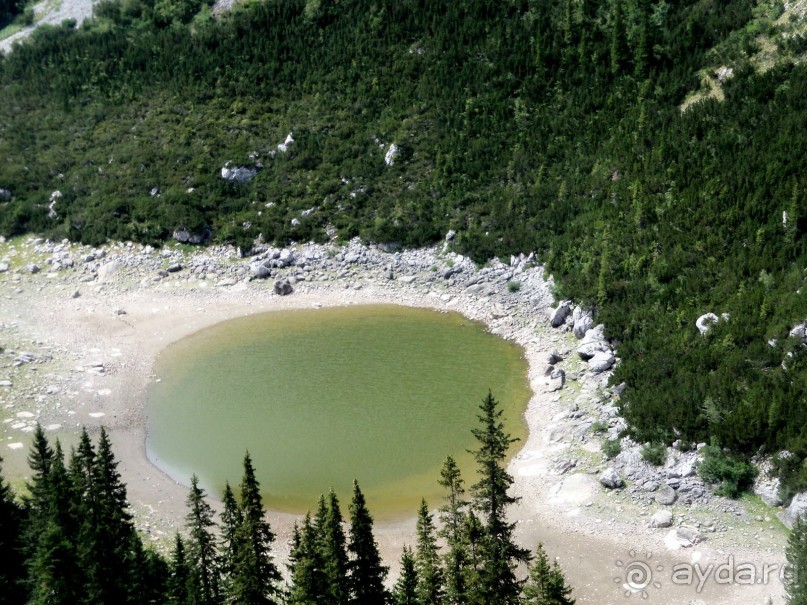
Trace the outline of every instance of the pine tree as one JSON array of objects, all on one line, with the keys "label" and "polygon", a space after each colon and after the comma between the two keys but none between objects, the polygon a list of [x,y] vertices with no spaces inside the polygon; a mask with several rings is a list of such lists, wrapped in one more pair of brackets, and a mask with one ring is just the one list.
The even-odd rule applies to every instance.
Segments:
[{"label": "pine tree", "polygon": [[0,458],[0,551],[3,555],[4,562],[0,569],[0,605],[16,605],[25,601],[25,595],[22,583],[24,576],[24,567],[21,555],[21,536],[23,517],[23,511],[15,500],[11,489],[2,476],[2,458]]},{"label": "pine tree", "polygon": [[89,605],[127,603],[127,595],[139,595],[144,588],[137,586],[137,576],[140,572],[133,563],[135,553],[142,552],[142,544],[135,531],[131,515],[128,510],[126,488],[121,479],[108,435],[102,427],[95,458],[80,453],[84,446],[81,442],[77,453],[84,461],[74,465],[91,464],[91,477],[87,478],[89,489],[85,503],[85,509],[78,547],[79,562],[87,575],[87,583],[84,589],[85,602]]},{"label": "pine tree", "polygon": [[241,523],[236,535],[236,545],[230,594],[229,598],[242,605],[257,605],[274,603],[279,591],[277,585],[280,575],[272,559],[271,546],[275,537],[264,518],[265,512],[262,501],[259,483],[256,478],[249,453],[247,452],[244,459],[244,473],[240,489],[240,509],[242,517]]},{"label": "pine tree", "polygon": [[401,573],[393,589],[392,598],[394,605],[422,605],[423,601],[418,598],[418,589],[419,579],[415,565],[415,559],[410,548],[405,545],[403,551],[401,558]]},{"label": "pine tree", "polygon": [[388,596],[383,584],[388,569],[382,565],[376,542],[372,532],[373,522],[372,517],[367,509],[365,499],[356,480],[354,482],[353,498],[350,506],[351,524],[350,539],[348,549],[352,557],[348,564],[351,605],[384,605],[388,601]]},{"label": "pine tree", "polygon": [[480,406],[481,413],[478,418],[482,426],[472,431],[479,443],[479,449],[473,453],[479,467],[480,480],[472,487],[474,507],[483,515],[484,531],[480,544],[481,565],[479,571],[479,581],[474,590],[483,603],[495,603],[506,605],[518,603],[522,587],[514,574],[517,563],[529,560],[529,552],[515,544],[513,537],[515,524],[506,521],[507,507],[518,500],[506,493],[514,479],[506,472],[505,463],[508,449],[514,441],[505,431],[501,419],[502,413],[490,392]]},{"label": "pine tree", "polygon": [[572,589],[566,585],[565,577],[556,561],[551,566],[541,543],[537,547],[534,562],[531,567],[529,579],[524,589],[525,605],[574,605],[575,600],[570,598]]},{"label": "pine tree", "polygon": [[626,36],[624,18],[624,11],[623,0],[612,0],[611,12],[610,51],[611,74],[616,75],[621,71],[626,55]]},{"label": "pine tree", "polygon": [[465,567],[468,561],[468,553],[466,535],[464,531],[465,515],[464,508],[467,504],[463,498],[465,492],[460,471],[453,458],[448,456],[441,470],[439,484],[447,490],[444,504],[440,509],[440,515],[442,526],[439,535],[446,541],[447,549],[444,558],[445,602],[451,605],[464,605],[467,601],[467,585],[465,581]]},{"label": "pine tree", "polygon": [[170,565],[170,577],[167,584],[167,593],[168,603],[172,605],[187,605],[190,603],[189,598],[189,589],[190,572],[188,563],[186,557],[185,544],[178,532],[175,537],[175,542]]},{"label": "pine tree", "polygon": [[324,573],[322,559],[317,532],[316,524],[312,522],[310,514],[306,513],[302,528],[295,527],[294,543],[291,555],[291,564],[290,568],[292,580],[288,601],[289,605],[307,605],[326,602],[328,590],[327,580]]},{"label": "pine tree", "polygon": [[217,605],[220,601],[220,581],[218,560],[215,539],[212,528],[215,526],[212,509],[205,499],[205,492],[198,484],[198,477],[194,474],[191,479],[191,487],[187,501],[189,512],[186,517],[186,521],[189,532],[186,553],[189,571],[189,602],[195,605]]},{"label": "pine tree", "polygon": [[416,525],[417,541],[417,550],[415,558],[415,562],[417,573],[417,594],[419,603],[423,605],[437,605],[442,603],[444,589],[443,582],[443,575],[440,565],[440,556],[437,548],[434,524],[425,499],[423,499],[419,508]]},{"label": "pine tree", "polygon": [[31,498],[31,531],[25,538],[30,541],[27,562],[27,581],[30,593],[28,605],[74,605],[81,601],[83,572],[77,565],[74,524],[69,513],[70,493],[69,480],[61,447],[57,440],[55,450],[51,450],[43,433],[40,438],[35,437],[33,451],[29,459],[36,461],[39,469],[47,468],[47,475],[41,469],[31,480],[36,489]]},{"label": "pine tree", "polygon": [[346,540],[343,528],[343,519],[338,498],[332,489],[328,497],[326,514],[323,519],[319,521],[320,529],[320,546],[323,562],[323,569],[328,586],[328,597],[324,602],[330,605],[347,605],[349,601],[348,572],[348,560],[346,548]]},{"label": "pine tree", "polygon": [[223,509],[221,515],[221,544],[220,548],[221,556],[222,593],[229,596],[232,590],[232,579],[234,574],[238,531],[243,519],[241,512],[229,482],[226,482],[223,497]]},{"label": "pine tree", "polygon": [[807,517],[801,515],[796,521],[789,536],[786,551],[786,556],[788,563],[788,572],[786,578],[786,590],[788,597],[787,601],[788,605],[807,605]]}]

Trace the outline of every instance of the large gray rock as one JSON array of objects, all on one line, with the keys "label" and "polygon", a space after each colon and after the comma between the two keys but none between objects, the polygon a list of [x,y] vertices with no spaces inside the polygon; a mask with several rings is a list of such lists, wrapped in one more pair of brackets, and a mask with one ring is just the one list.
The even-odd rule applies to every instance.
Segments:
[{"label": "large gray rock", "polygon": [[609,467],[598,478],[599,482],[608,489],[614,489],[622,487],[624,483],[622,479],[613,467]]},{"label": "large gray rock", "polygon": [[650,528],[667,528],[672,526],[673,513],[669,510],[661,510],[652,515],[650,522]]},{"label": "large gray rock", "polygon": [[608,370],[615,364],[615,356],[609,351],[601,351],[594,354],[594,355],[588,362],[590,371],[593,373],[600,373]]},{"label": "large gray rock", "polygon": [[562,301],[557,308],[553,309],[550,315],[549,321],[551,326],[556,328],[562,325],[568,316],[571,310],[569,301]]},{"label": "large gray rock", "polygon": [[784,512],[780,514],[780,519],[787,527],[792,528],[796,521],[800,516],[804,515],[807,510],[807,492],[800,492],[794,496],[790,504]]},{"label": "large gray rock", "polygon": [[611,350],[604,336],[604,326],[601,324],[586,332],[580,344],[577,349],[577,353],[582,360],[587,360],[593,357],[597,353]]},{"label": "large gray rock", "polygon": [[702,315],[696,319],[696,327],[699,331],[701,335],[706,334],[709,330],[712,324],[716,324],[719,320],[718,316],[715,314],[710,312]]},{"label": "large gray rock", "polygon": [[560,390],[564,386],[565,380],[565,373],[563,369],[557,368],[553,368],[549,376],[548,391],[553,392]]},{"label": "large gray rock", "polygon": [[271,277],[272,273],[270,269],[266,266],[263,263],[254,268],[253,275],[253,279],[266,279]]},{"label": "large gray rock", "polygon": [[588,313],[582,313],[579,318],[576,319],[573,328],[573,333],[576,338],[580,339],[584,338],[586,332],[594,326],[593,320]]},{"label": "large gray rock", "polygon": [[705,541],[705,536],[693,527],[682,525],[676,531],[676,537],[683,542],[688,542],[690,546]]},{"label": "large gray rock", "polygon": [[667,506],[672,505],[676,501],[677,495],[675,491],[672,487],[666,485],[659,488],[655,493],[655,501],[659,504]]},{"label": "large gray rock", "polygon": [[293,292],[293,288],[291,284],[288,279],[280,279],[275,281],[273,288],[274,293],[281,296],[285,296],[290,294]]},{"label": "large gray rock", "polygon": [[111,261],[101,265],[98,269],[97,274],[97,278],[99,282],[104,282],[108,280],[118,273],[122,268],[121,264],[117,261]]},{"label": "large gray rock", "polygon": [[789,337],[797,338],[807,345],[807,322],[797,325],[789,331]]},{"label": "large gray rock", "polygon": [[253,168],[249,168],[242,166],[232,168],[226,166],[221,169],[221,178],[226,181],[241,184],[248,182],[257,174],[257,169]]}]

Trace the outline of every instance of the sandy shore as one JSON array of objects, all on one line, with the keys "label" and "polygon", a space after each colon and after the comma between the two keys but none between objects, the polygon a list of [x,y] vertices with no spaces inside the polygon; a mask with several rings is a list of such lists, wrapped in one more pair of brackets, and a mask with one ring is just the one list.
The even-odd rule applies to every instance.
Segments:
[{"label": "sandy shore", "polygon": [[[94,430],[103,425],[110,431],[139,528],[161,542],[184,523],[186,489],[151,465],[145,453],[145,402],[156,356],[166,345],[214,323],[263,311],[343,305],[389,303],[457,311],[488,324],[491,331],[520,343],[528,360],[534,394],[525,413],[530,435],[510,467],[521,502],[513,511],[520,541],[531,549],[540,540],[565,568],[579,604],[609,604],[642,597],[642,591],[622,587],[628,568],[648,570],[653,578],[644,589],[651,603],[746,603],[784,602],[775,566],[783,564],[784,532],[768,511],[754,509],[740,515],[728,511],[720,522],[729,530],[707,535],[707,541],[684,549],[670,536],[676,530],[648,529],[649,515],[658,509],[637,504],[624,494],[603,489],[595,472],[604,468],[597,441],[559,435],[571,403],[585,403],[607,389],[607,374],[590,375],[569,355],[567,372],[580,375],[557,392],[549,392],[542,374],[551,350],[570,350],[574,343],[569,333],[551,329],[545,317],[551,291],[539,268],[519,274],[522,292],[509,292],[503,279],[492,283],[483,297],[469,293],[454,279],[435,280],[431,269],[400,256],[395,261],[401,269],[392,281],[381,271],[356,265],[346,271],[311,268],[289,297],[272,293],[272,280],[215,279],[203,272],[190,275],[188,269],[156,279],[147,268],[104,272],[70,269],[49,272],[45,264],[54,251],[20,240],[0,246],[0,258],[7,257],[10,271],[0,274],[0,321],[5,349],[0,376],[13,384],[0,389],[4,474],[18,486],[27,473],[25,460],[31,427],[36,420],[69,445],[82,424]],[[395,569],[402,545],[414,541],[414,520],[377,526],[377,538],[386,561]],[[278,536],[278,558],[283,561],[295,516],[270,512],[270,521]],[[563,475],[552,469],[554,459],[572,453],[581,461],[576,468]],[[691,520],[718,513],[681,506],[673,507],[674,515]],[[104,262],[132,251],[127,247],[112,248]],[[35,360],[19,364],[14,361],[21,351],[31,351]],[[743,578],[724,581],[728,573],[745,564]],[[249,261],[219,259],[231,271]],[[46,270],[32,274],[27,265],[38,260]],[[193,264],[193,253],[182,253],[185,268]],[[438,263],[454,258],[429,251]],[[78,257],[87,250],[68,247],[68,253]],[[751,565],[756,572],[752,586],[746,579]],[[723,563],[723,576],[714,575]]]}]

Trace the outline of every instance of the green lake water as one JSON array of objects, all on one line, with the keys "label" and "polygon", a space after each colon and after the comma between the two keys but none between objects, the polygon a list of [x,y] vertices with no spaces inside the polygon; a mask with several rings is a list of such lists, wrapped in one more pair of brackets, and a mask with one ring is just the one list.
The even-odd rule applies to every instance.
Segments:
[{"label": "green lake water", "polygon": [[502,404],[506,429],[517,438],[527,435],[523,415],[530,393],[522,348],[488,333],[485,327],[458,314],[388,305],[271,312],[232,320],[205,329],[169,346],[156,361],[157,381],[150,391],[147,448],[151,461],[185,484],[195,472],[206,489],[219,497],[226,479],[235,486],[240,482],[244,451],[249,449],[269,508],[295,513],[315,508],[317,496],[333,487],[346,507],[354,477],[358,480],[376,517],[391,517],[414,513],[422,496],[436,507],[443,493],[437,482],[442,461],[450,454],[458,460],[468,485],[473,481],[473,459],[466,451],[477,446],[471,431],[477,424],[478,405],[490,389]]}]

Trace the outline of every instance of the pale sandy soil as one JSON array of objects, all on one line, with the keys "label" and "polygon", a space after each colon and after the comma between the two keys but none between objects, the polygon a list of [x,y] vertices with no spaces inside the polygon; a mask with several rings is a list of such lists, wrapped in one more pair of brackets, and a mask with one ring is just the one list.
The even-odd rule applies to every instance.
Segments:
[{"label": "pale sandy soil", "polygon": [[[774,579],[749,585],[716,582],[712,576],[702,587],[674,585],[672,571],[676,565],[698,562],[701,570],[729,561],[754,564],[761,580],[763,564],[781,564],[785,536],[779,528],[763,523],[750,527],[738,522],[735,531],[712,535],[703,543],[687,549],[675,549],[667,530],[648,530],[647,511],[638,509],[627,498],[604,492],[593,474],[584,471],[558,476],[550,471],[552,456],[576,446],[569,440],[552,440],[551,434],[575,392],[566,387],[559,393],[547,393],[540,376],[547,352],[564,345],[567,336],[522,319],[535,316],[535,310],[510,309],[507,316],[495,320],[486,304],[459,292],[447,295],[431,286],[407,285],[375,275],[353,278],[350,290],[339,280],[297,284],[295,294],[282,298],[271,293],[271,282],[241,282],[229,287],[216,287],[208,281],[169,278],[159,281],[92,283],[77,285],[44,274],[30,275],[18,270],[15,279],[0,275],[0,325],[6,346],[48,352],[52,359],[36,367],[0,368],[0,378],[15,377],[12,389],[1,389],[0,408],[0,450],[5,461],[5,474],[19,487],[26,473],[25,457],[30,434],[10,428],[17,415],[29,413],[69,444],[82,424],[94,430],[103,425],[110,431],[139,528],[160,542],[182,526],[187,490],[149,463],[145,449],[145,402],[156,356],[169,343],[219,321],[269,310],[353,304],[390,303],[456,310],[487,322],[493,331],[514,339],[524,347],[535,392],[526,413],[530,436],[510,466],[521,503],[512,512],[520,542],[532,549],[539,540],[560,561],[574,589],[578,604],[604,605],[642,599],[642,594],[622,587],[626,569],[634,559],[649,564],[654,580],[646,589],[647,602],[662,604],[703,603],[725,604],[748,603],[783,602],[781,585]],[[381,552],[394,570],[402,545],[414,543],[414,520],[376,525]],[[270,521],[278,536],[278,558],[284,561],[294,515],[270,513]],[[581,380],[581,391],[597,389],[603,379]],[[89,371],[94,363],[104,363],[108,372],[98,376]],[[56,395],[42,394],[48,384],[59,386]]]}]

